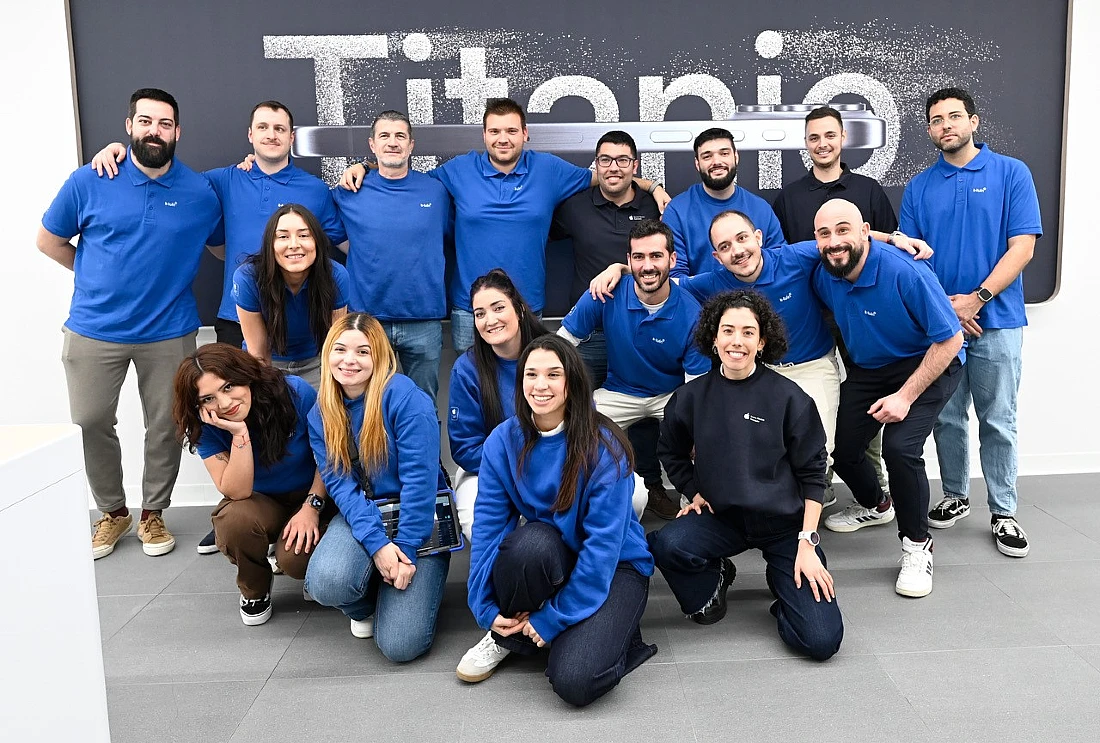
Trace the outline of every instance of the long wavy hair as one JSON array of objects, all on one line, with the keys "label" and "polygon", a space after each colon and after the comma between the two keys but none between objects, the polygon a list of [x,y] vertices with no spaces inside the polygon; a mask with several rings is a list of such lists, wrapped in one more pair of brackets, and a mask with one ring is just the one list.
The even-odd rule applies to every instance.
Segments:
[{"label": "long wavy hair", "polygon": [[173,408],[177,440],[194,454],[202,436],[203,424],[199,416],[198,381],[206,372],[236,386],[247,386],[251,392],[251,407],[245,420],[257,459],[263,466],[272,466],[286,455],[289,440],[297,425],[298,417],[291,390],[282,372],[261,362],[243,350],[224,343],[214,343],[202,346],[182,360],[175,375]]},{"label": "long wavy hair", "polygon": [[259,252],[245,259],[252,264],[259,292],[260,305],[267,332],[269,347],[278,355],[285,355],[287,346],[286,283],[283,273],[276,259],[274,248],[276,230],[281,217],[292,212],[303,219],[312,235],[316,247],[315,260],[308,273],[306,288],[310,330],[318,349],[322,344],[330,327],[336,295],[336,286],[329,257],[333,248],[315,215],[307,208],[299,204],[286,204],[278,209],[269,219],[264,229]]},{"label": "long wavy hair", "polygon": [[344,401],[343,389],[333,376],[329,367],[329,357],[339,337],[349,329],[363,333],[369,343],[373,370],[364,395],[364,418],[358,441],[359,458],[365,474],[377,473],[385,466],[388,456],[387,438],[383,420],[382,399],[386,387],[396,371],[397,363],[393,349],[380,323],[368,313],[349,313],[333,324],[322,344],[321,362],[322,371],[318,402],[328,456],[327,469],[342,475],[352,471],[352,455],[350,443],[350,421]]},{"label": "long wavy hair", "polygon": [[759,353],[759,361],[766,364],[777,364],[788,352],[787,334],[783,320],[765,297],[754,290],[733,290],[719,293],[708,300],[703,307],[695,332],[694,340],[699,349],[714,362],[720,365],[720,359],[714,349],[722,317],[728,309],[743,308],[751,310],[759,325],[760,339],[765,342],[765,346]]},{"label": "long wavy hair", "polygon": [[515,405],[524,440],[518,463],[519,476],[525,471],[530,455],[540,436],[523,391],[524,366],[533,350],[543,349],[555,353],[563,366],[566,385],[566,396],[564,416],[564,433],[566,438],[567,452],[557,496],[552,510],[559,513],[569,510],[573,505],[580,481],[590,477],[598,463],[600,445],[605,446],[622,468],[622,475],[634,471],[634,454],[626,434],[608,417],[598,412],[592,402],[592,385],[583,361],[571,343],[554,334],[546,334],[533,340],[524,349],[518,361]]},{"label": "long wavy hair", "polygon": [[[467,353],[471,354],[478,377],[484,428],[487,432],[493,430],[504,418],[497,373],[499,365],[498,358],[491,345],[484,340],[479,333],[475,333],[473,346]],[[520,349],[524,348],[531,340],[548,332],[530,308],[506,272],[500,268],[494,268],[486,274],[475,279],[470,288],[471,301],[478,291],[493,289],[501,292],[510,302],[517,317],[520,337]]]}]

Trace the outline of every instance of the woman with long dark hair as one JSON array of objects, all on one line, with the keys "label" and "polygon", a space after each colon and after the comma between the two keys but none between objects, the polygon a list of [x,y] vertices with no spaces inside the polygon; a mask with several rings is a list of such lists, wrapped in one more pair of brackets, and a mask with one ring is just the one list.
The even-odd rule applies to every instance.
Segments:
[{"label": "woman with long dark hair", "polygon": [[303,377],[316,389],[321,378],[319,350],[332,323],[347,312],[349,281],[347,269],[330,259],[331,247],[328,237],[311,211],[300,204],[285,204],[272,215],[265,226],[259,252],[249,257],[233,274],[233,291],[246,348],[250,354],[286,372]]},{"label": "woman with long dark hair", "polygon": [[827,459],[824,429],[813,400],[795,383],[765,365],[780,360],[788,350],[783,322],[765,297],[751,290],[718,293],[705,304],[694,337],[699,348],[717,362],[711,371],[676,390],[666,407],[657,451],[672,483],[691,502],[664,528],[647,535],[652,554],[686,616],[705,626],[723,619],[727,609],[726,593],[736,574],[731,557],[752,548],[760,549],[767,564],[766,582],[774,598],[770,608],[782,640],[795,651],[821,661],[837,653],[843,637],[843,625],[834,587],[816,529],[821,512]]},{"label": "woman with long dark hair", "polygon": [[[449,552],[418,556],[418,551],[432,535],[437,490],[446,485],[439,461],[439,427],[432,399],[406,376],[396,373],[397,360],[380,322],[366,313],[353,313],[336,320],[322,346],[325,367],[317,403],[309,415],[310,440],[320,473],[338,509],[312,559],[306,577],[306,589],[318,603],[339,608],[349,619],[353,636],[364,638],[374,636],[378,648],[393,662],[406,662],[426,653],[434,641],[436,620],[449,566]],[[376,500],[395,498],[401,503],[396,533],[388,537]]]},{"label": "woman with long dark hair", "polygon": [[[631,501],[634,489],[633,454],[624,433],[593,407],[590,380],[579,354],[566,339],[546,334],[532,340],[517,359],[521,375],[515,394],[516,414],[495,428],[484,444],[474,522],[467,600],[478,624],[492,633],[482,642],[513,653],[531,654],[550,643],[547,674],[554,691],[567,702],[581,707],[600,697],[657,651],[642,641],[638,625],[646,604],[653,563]],[[489,677],[500,658],[489,669],[465,662],[458,667],[459,678],[473,682]]]},{"label": "woman with long dark hair", "polygon": [[211,514],[217,537],[217,547],[237,568],[241,620],[247,625],[261,625],[271,616],[272,567],[268,559],[269,544],[275,541],[275,561],[285,574],[302,580],[312,551],[333,511],[313,458],[308,436],[307,416],[316,399],[316,392],[304,380],[269,367],[239,348],[217,343],[202,346],[181,361],[174,380],[174,412],[178,439],[193,452],[197,451],[223,498]]}]

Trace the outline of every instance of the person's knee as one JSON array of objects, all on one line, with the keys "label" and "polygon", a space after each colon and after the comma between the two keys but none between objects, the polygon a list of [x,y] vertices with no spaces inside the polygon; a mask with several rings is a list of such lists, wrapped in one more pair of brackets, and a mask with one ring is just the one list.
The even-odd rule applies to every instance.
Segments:
[{"label": "person's knee", "polygon": [[406,634],[396,637],[391,634],[383,632],[376,632],[375,638],[377,647],[388,660],[395,663],[405,663],[416,659],[423,655],[431,648],[434,639],[432,635],[416,640]]},{"label": "person's knee", "polygon": [[537,563],[552,559],[559,556],[562,542],[561,535],[556,528],[548,524],[537,522],[529,522],[515,530],[506,537],[499,550],[503,553],[511,551],[518,554],[524,562],[533,562]]},{"label": "person's knee", "polygon": [[838,617],[836,621],[812,623],[807,626],[802,627],[799,633],[800,650],[811,659],[818,661],[828,660],[838,652],[842,642],[844,633],[842,621]]},{"label": "person's knee", "polygon": [[211,519],[219,545],[232,545],[254,534],[262,532],[262,527],[257,516],[248,500],[232,501],[225,503]]},{"label": "person's knee", "polygon": [[352,574],[336,565],[323,561],[311,560],[305,573],[305,588],[313,599],[321,605],[336,607],[348,605],[362,597],[362,591],[360,587],[362,576]]},{"label": "person's knee", "polygon": [[902,465],[910,467],[923,465],[923,444],[916,446],[898,437],[890,436],[884,436],[882,446],[882,460],[889,467],[892,462],[896,465]]},{"label": "person's knee", "polygon": [[564,702],[577,707],[582,707],[591,703],[604,694],[608,690],[597,675],[593,674],[592,669],[577,665],[578,666],[557,667],[552,672],[548,670],[547,675],[554,691]]},{"label": "person's knee", "polygon": [[688,562],[695,556],[691,548],[692,541],[689,526],[689,520],[693,516],[689,515],[671,522],[660,529],[648,533],[646,537],[649,548],[658,566],[681,566]]}]

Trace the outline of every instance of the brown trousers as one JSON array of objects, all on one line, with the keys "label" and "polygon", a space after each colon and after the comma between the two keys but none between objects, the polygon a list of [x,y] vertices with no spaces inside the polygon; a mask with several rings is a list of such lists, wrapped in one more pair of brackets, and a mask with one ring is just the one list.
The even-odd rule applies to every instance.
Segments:
[{"label": "brown trousers", "polygon": [[[274,542],[276,562],[286,575],[299,580],[304,579],[308,562],[313,550],[296,554],[285,549],[285,541],[281,537],[285,525],[303,505],[309,490],[269,495],[257,492],[242,500],[223,499],[215,508],[211,517],[218,549],[237,567],[237,585],[245,599],[257,599],[269,594],[273,576],[268,557],[268,546]],[[322,535],[336,510],[330,498],[320,518],[319,528]]]}]

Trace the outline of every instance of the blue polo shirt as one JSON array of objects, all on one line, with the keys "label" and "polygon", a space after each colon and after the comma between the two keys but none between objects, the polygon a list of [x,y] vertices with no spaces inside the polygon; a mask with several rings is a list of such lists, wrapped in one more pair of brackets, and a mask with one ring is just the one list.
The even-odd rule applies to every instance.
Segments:
[{"label": "blue polo shirt", "polygon": [[812,277],[821,260],[815,242],[809,241],[779,248],[766,248],[762,250],[763,267],[756,282],[743,282],[727,269],[700,274],[680,280],[680,285],[701,304],[722,291],[754,289],[767,298],[783,320],[788,336],[788,352],[780,363],[797,364],[821,358],[834,348],[834,343],[825,322],[820,301],[813,290]]},{"label": "blue polo shirt", "polygon": [[[906,187],[901,206],[900,229],[908,235],[925,239],[935,251],[930,263],[948,295],[971,293],[981,285],[1007,250],[1007,239],[1021,235],[1042,235],[1040,209],[1031,173],[1024,163],[1016,159],[995,153],[984,144],[979,144],[979,154],[961,168],[948,163],[941,154],[936,163],[915,176]],[[979,324],[984,328],[1015,328],[1027,325],[1023,287],[1023,273],[978,312]]]},{"label": "blue polo shirt", "polygon": [[[287,286],[284,309],[287,316],[286,353],[279,355],[272,350],[272,361],[299,361],[316,357],[319,351],[309,323],[308,286],[308,277],[295,295]],[[236,306],[251,312],[263,312],[260,300],[260,292],[255,276],[255,266],[250,262],[245,262],[234,271],[231,294]],[[336,291],[332,309],[337,310],[347,307],[349,283],[347,268],[330,260]]]},{"label": "blue polo shirt", "polygon": [[444,241],[450,238],[453,228],[453,209],[450,195],[440,181],[413,170],[400,179],[386,179],[373,170],[368,172],[358,193],[335,187],[331,193],[349,240],[347,266],[351,280],[350,309],[369,312],[380,320],[397,321],[441,319],[447,315],[445,275]]},{"label": "blue polo shirt", "polygon": [[131,344],[150,343],[188,335],[200,326],[196,303],[191,289],[207,239],[221,231],[221,205],[208,181],[176,159],[165,174],[153,181],[132,163],[132,152],[128,156],[119,166],[118,178],[100,178],[92,168],[82,167],[71,174],[43,216],[42,226],[52,234],[67,239],[79,234],[74,267],[74,290],[66,326],[78,334],[101,341]]},{"label": "blue polo shirt", "polygon": [[429,173],[444,184],[454,200],[456,267],[450,284],[451,306],[471,311],[469,289],[473,281],[493,268],[500,267],[506,271],[532,309],[537,312],[544,307],[546,269],[545,248],[554,210],[559,202],[591,186],[592,172],[550,154],[525,150],[513,170],[506,175],[493,167],[486,153],[471,152],[454,158]]},{"label": "blue polo shirt", "polygon": [[[874,369],[905,359],[924,355],[931,344],[948,340],[962,329],[947,297],[927,262],[918,262],[871,239],[868,256],[859,278],[854,282],[835,277],[820,266],[814,273],[814,290],[832,311],[851,358],[860,367]],[[965,361],[965,351],[960,349],[959,359]]]},{"label": "blue polo shirt", "polygon": [[270,176],[255,165],[247,173],[232,165],[204,172],[221,200],[225,225],[225,261],[222,295],[217,317],[237,322],[236,305],[232,296],[232,278],[236,269],[248,256],[259,252],[264,228],[271,215],[281,207],[290,203],[302,204],[313,213],[334,245],[344,241],[344,233],[326,184],[315,176],[290,164]]},{"label": "blue polo shirt", "polygon": [[576,338],[583,338],[602,327],[607,341],[608,371],[604,389],[638,397],[648,397],[669,393],[683,384],[685,373],[699,375],[711,370],[711,360],[700,353],[694,343],[694,332],[701,310],[699,303],[674,282],[670,282],[670,295],[662,307],[653,314],[639,300],[632,278],[623,280],[613,297],[604,304],[585,293],[562,321],[562,326]]},{"label": "blue polo shirt", "polygon": [[[279,461],[269,466],[263,466],[257,459],[254,463],[253,490],[265,494],[279,494],[305,490],[311,486],[316,472],[316,466],[309,440],[308,415],[316,401],[317,393],[304,379],[293,375],[285,375],[297,416],[295,427],[287,443],[287,452]],[[203,423],[197,450],[200,457],[205,459],[230,450],[232,436],[228,431]],[[250,428],[251,434],[254,440],[257,433]]]},{"label": "blue polo shirt", "polygon": [[666,207],[662,219],[672,229],[677,258],[676,266],[670,272],[673,277],[689,276],[710,271],[722,271],[726,270],[712,254],[713,250],[709,233],[711,221],[718,213],[729,210],[739,211],[749,216],[756,228],[763,232],[763,247],[779,247],[785,243],[781,227],[771,206],[762,198],[738,186],[731,197],[725,200],[716,199],[707,194],[702,184],[695,184],[674,198]]}]

